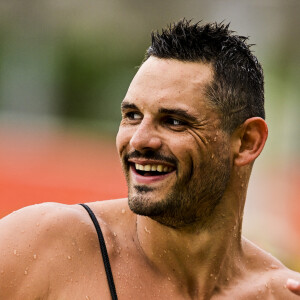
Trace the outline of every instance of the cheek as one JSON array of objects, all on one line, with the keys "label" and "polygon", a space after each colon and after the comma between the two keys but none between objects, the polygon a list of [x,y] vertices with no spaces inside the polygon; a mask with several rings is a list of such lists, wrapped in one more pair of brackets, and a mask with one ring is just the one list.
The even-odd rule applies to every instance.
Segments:
[{"label": "cheek", "polygon": [[182,136],[178,136],[171,138],[166,141],[166,145],[168,145],[168,149],[172,154],[179,162],[178,167],[178,173],[185,173],[192,168],[192,165],[195,165],[195,162],[199,162],[202,155],[201,154],[203,151],[203,147],[200,147],[198,140],[194,136],[189,133],[180,135]]},{"label": "cheek", "polygon": [[202,155],[206,153],[208,148],[209,148],[209,140],[207,136],[196,131],[190,130],[188,131],[189,137],[189,141],[186,141],[186,145],[190,145],[190,148],[194,149],[194,152],[200,153]]},{"label": "cheek", "polygon": [[116,138],[116,146],[119,154],[121,155],[122,153],[129,143],[132,135],[131,136],[130,130],[127,129],[121,126],[120,125]]}]

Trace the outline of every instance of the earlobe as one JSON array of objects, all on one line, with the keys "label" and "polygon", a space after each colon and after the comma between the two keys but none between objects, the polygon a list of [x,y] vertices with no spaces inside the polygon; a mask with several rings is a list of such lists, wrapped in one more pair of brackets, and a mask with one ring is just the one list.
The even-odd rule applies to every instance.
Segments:
[{"label": "earlobe", "polygon": [[234,160],[234,164],[238,166],[246,165],[254,161],[258,157],[262,150],[264,146],[267,139],[268,133],[268,128],[266,122],[261,118],[257,117],[253,117],[246,120],[238,130],[239,138],[239,147],[237,150]]}]

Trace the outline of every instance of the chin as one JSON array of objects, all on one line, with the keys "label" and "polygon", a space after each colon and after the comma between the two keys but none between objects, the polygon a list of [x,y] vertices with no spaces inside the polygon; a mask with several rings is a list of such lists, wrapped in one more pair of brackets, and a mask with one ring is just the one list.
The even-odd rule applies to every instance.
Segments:
[{"label": "chin", "polygon": [[165,200],[161,199],[159,200],[152,192],[151,195],[147,195],[147,194],[146,190],[145,192],[141,192],[132,194],[129,194],[128,199],[128,204],[130,209],[135,213],[139,215],[147,216],[149,217],[161,215],[164,212]]}]

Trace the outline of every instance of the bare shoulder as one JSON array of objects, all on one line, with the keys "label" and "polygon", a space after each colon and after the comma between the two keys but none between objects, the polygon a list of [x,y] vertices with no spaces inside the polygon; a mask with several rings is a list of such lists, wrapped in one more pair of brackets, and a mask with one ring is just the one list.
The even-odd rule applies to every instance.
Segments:
[{"label": "bare shoulder", "polygon": [[[248,240],[244,239],[244,245],[246,261],[246,267],[252,279],[252,283],[256,288],[254,292],[257,299],[299,299],[299,297],[294,294],[287,288],[286,283],[289,278],[294,279],[300,282],[300,274],[296,272],[289,269],[285,266],[276,258],[270,254],[260,248]],[[249,286],[251,290],[251,285],[249,285]]]},{"label": "bare shoulder", "polygon": [[[82,207],[78,205],[67,205],[55,203],[45,203],[27,207],[17,211],[1,219],[0,224],[0,299],[33,299],[46,297],[51,285],[52,287],[60,284],[59,280],[71,272],[74,265],[78,266],[82,255],[98,250],[97,238],[95,236],[95,230],[88,215],[84,212]],[[75,263],[70,264],[71,260]]]},{"label": "bare shoulder", "polygon": [[296,295],[289,290],[286,285],[287,279],[293,279],[297,281],[300,281],[300,274],[296,272],[285,267],[284,267],[280,269],[279,269],[272,274],[271,278],[269,278],[270,286],[276,296],[274,299],[292,299],[299,300],[300,298],[300,297]]},{"label": "bare shoulder", "polygon": [[[41,204],[29,206],[14,212],[0,220],[0,230],[1,240],[6,242],[0,245],[7,249],[9,245],[19,246],[30,242],[36,245],[40,243],[43,236],[47,236],[47,238],[57,238],[56,232],[63,232],[71,233],[75,232],[76,227],[80,227],[80,222],[82,225],[85,220],[82,210],[78,205],[68,205],[56,203],[44,203]],[[41,237],[38,239],[35,237]]]},{"label": "bare shoulder", "polygon": [[107,232],[107,234],[111,233],[124,233],[124,230],[131,233],[135,230],[136,220],[136,215],[129,209],[128,204],[128,200],[125,198],[121,199],[117,199],[97,202],[92,203],[88,203],[88,206],[92,209],[95,214],[97,218],[101,222],[103,226],[103,230]]}]

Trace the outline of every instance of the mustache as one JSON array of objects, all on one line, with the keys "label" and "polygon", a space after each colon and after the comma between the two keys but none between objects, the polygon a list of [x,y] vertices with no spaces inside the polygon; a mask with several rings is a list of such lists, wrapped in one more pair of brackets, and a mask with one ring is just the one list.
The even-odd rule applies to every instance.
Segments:
[{"label": "mustache", "polygon": [[177,165],[177,161],[174,157],[166,156],[158,152],[151,150],[145,151],[147,152],[142,153],[136,150],[132,151],[134,152],[129,153],[124,156],[124,161],[127,162],[129,161],[127,160],[134,158],[145,159],[149,159],[161,161],[164,161],[174,165]]}]

